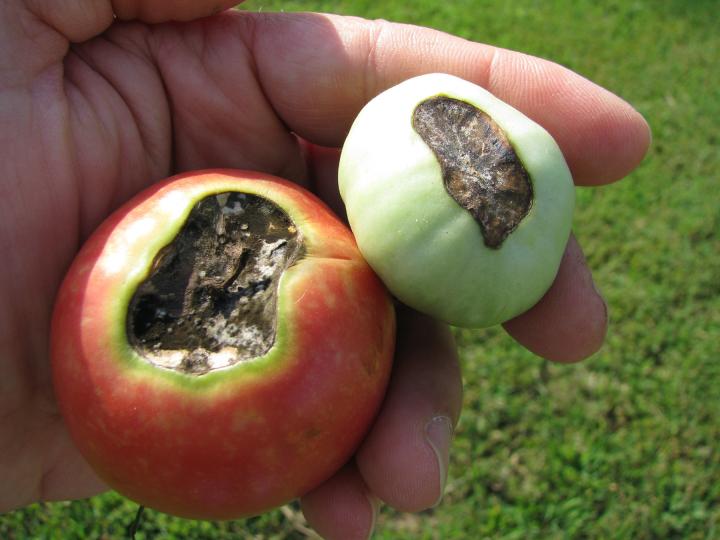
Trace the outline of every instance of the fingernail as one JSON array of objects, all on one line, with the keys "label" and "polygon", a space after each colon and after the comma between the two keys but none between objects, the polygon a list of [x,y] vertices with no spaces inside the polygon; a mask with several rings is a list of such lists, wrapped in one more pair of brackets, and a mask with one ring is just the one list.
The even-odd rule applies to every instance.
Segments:
[{"label": "fingernail", "polygon": [[436,456],[438,464],[440,493],[433,507],[438,505],[442,499],[447,478],[447,474],[449,463],[449,454],[453,433],[453,426],[449,417],[445,416],[436,416],[426,425],[425,430],[426,439],[431,447]]},{"label": "fingernail", "polygon": [[591,284],[594,291],[600,300],[603,306],[606,326],[609,324],[609,311],[607,302],[604,297],[604,296],[597,285],[594,279],[593,280],[591,276]]},{"label": "fingernail", "polygon": [[368,531],[367,539],[370,540],[373,536],[376,523],[379,511],[380,505],[379,499],[370,494],[366,494],[371,507],[372,513],[372,519],[371,524]]}]

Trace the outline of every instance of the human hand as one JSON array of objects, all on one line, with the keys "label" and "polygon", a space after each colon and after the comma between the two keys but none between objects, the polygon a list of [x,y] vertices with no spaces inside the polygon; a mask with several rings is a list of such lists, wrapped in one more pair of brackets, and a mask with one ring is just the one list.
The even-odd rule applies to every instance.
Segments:
[{"label": "human hand", "polygon": [[[49,319],[57,286],[82,241],[116,207],[149,183],[182,171],[214,167],[260,170],[294,180],[314,190],[341,214],[336,178],[338,151],[354,117],[370,98],[392,85],[422,72],[445,71],[480,84],[548,129],[562,149],[578,185],[598,185],[622,178],[640,161],[650,140],[646,123],[627,104],[584,79],[552,63],[466,41],[427,29],[332,16],[230,12],[193,22],[146,25],[171,19],[190,20],[215,10],[218,1],[149,0],[53,2],[49,0],[9,0],[0,11],[0,170],[0,245],[9,254],[0,270],[3,305],[0,309],[0,512],[36,501],[85,497],[105,489],[76,451],[54,403],[47,352]],[[398,350],[392,381],[380,416],[352,463],[303,499],[303,509],[311,525],[328,538],[365,537],[373,520],[375,499],[407,512],[425,509],[439,501],[446,472],[452,427],[458,419],[461,399],[460,371],[448,329],[426,318],[400,308]],[[535,308],[504,326],[519,342],[540,355],[558,361],[577,361],[598,349],[606,330],[606,312],[576,242],[571,239],[555,285]],[[113,11],[121,18],[145,22],[113,22]]]}]

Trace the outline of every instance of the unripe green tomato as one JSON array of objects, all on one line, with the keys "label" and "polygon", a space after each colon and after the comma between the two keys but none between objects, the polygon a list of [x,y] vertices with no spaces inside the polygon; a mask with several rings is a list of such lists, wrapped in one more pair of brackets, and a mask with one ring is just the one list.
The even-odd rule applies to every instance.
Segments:
[{"label": "unripe green tomato", "polygon": [[343,147],[339,171],[339,187],[356,240],[364,257],[398,299],[418,310],[460,327],[484,327],[503,322],[529,309],[545,294],[555,277],[570,233],[574,201],[574,189],[571,175],[559,147],[546,130],[481,87],[447,74],[429,74],[410,79],[378,95],[363,108],[354,123]]}]

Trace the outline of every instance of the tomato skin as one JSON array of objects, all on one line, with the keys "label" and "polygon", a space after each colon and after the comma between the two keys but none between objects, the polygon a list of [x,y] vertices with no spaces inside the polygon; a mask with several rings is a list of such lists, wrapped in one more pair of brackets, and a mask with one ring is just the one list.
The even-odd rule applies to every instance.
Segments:
[{"label": "tomato skin", "polygon": [[[557,143],[544,128],[479,85],[445,73],[429,73],[408,79],[374,97],[357,115],[343,145],[338,170],[338,187],[360,250],[394,296],[405,305],[452,325],[471,328],[490,327],[519,316],[537,303],[555,281],[571,232],[576,193],[571,172]],[[462,163],[472,163],[481,155],[495,155],[506,161],[508,154],[489,149],[496,145],[517,156],[504,162],[498,171],[513,163],[525,172],[530,196],[523,214],[505,233],[504,239],[492,246],[488,244],[479,217],[457,202],[445,181],[462,169]],[[450,166],[447,178],[437,154],[415,128],[413,118],[421,103],[440,97],[464,104],[492,121],[498,136],[460,136],[450,128],[439,140],[459,142],[457,162]],[[490,169],[484,172],[468,173],[467,178],[488,178],[488,193],[496,192],[496,202],[473,202],[477,209],[491,209],[498,214],[488,224],[516,219],[508,217],[521,209],[508,207],[509,193],[519,193],[520,185],[513,187]],[[483,192],[480,183],[466,190],[466,195]],[[482,149],[460,148],[471,140],[482,145]]]},{"label": "tomato skin", "polygon": [[[55,388],[63,416],[79,450],[102,479],[119,492],[140,503],[171,514],[198,519],[231,519],[261,513],[298,497],[329,477],[349,459],[377,414],[390,375],[396,325],[393,307],[385,288],[359,254],[350,231],[313,195],[286,181],[255,173],[225,170],[186,174],[149,188],[113,214],[85,244],[72,265],[59,291],[52,323],[51,350]],[[197,377],[154,367],[136,356],[124,334],[127,299],[148,268],[154,254],[172,234],[163,236],[163,227],[176,231],[184,220],[181,210],[204,196],[230,189],[255,193],[273,201],[291,216],[305,240],[306,254],[281,277],[278,304],[278,329],[275,343],[266,356]]]}]

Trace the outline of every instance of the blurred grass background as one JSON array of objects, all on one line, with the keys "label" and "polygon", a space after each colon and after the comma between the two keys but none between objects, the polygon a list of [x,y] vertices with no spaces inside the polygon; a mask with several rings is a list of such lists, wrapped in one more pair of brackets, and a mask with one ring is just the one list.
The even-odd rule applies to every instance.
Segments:
[{"label": "blurred grass background", "polygon": [[[720,11],[715,0],[574,0],[456,1],[407,0],[247,0],[244,10],[325,11],[414,23],[555,60],[623,96],[649,119],[655,139],[647,160],[625,181],[602,189],[580,190],[575,229],[611,309],[611,328],[605,348],[583,364],[567,366],[549,364],[524,351],[498,329],[456,332],[464,368],[465,406],[456,437],[446,497],[438,508],[413,516],[382,509],[375,538],[382,539],[655,539],[720,539],[720,185],[718,181],[720,120]],[[35,505],[0,517],[0,539],[47,539],[124,538],[137,507],[116,494],[107,494],[87,501]],[[186,521],[147,511],[137,539],[301,539],[308,534],[295,504],[250,520],[219,523]]]}]

